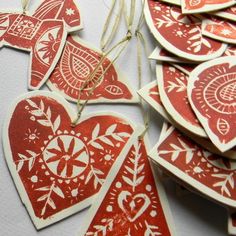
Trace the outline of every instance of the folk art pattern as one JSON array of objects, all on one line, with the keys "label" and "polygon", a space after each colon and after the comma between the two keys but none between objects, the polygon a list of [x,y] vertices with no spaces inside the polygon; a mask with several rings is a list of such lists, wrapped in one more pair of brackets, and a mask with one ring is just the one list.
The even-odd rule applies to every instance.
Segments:
[{"label": "folk art pattern", "polygon": [[188,101],[187,90],[188,79],[189,80],[188,76],[173,66],[166,63],[164,63],[156,66],[156,74],[158,83],[159,91],[162,103],[166,109],[166,110],[175,121],[183,127],[187,129],[191,132],[202,137],[207,137],[205,132],[202,127],[193,111]]},{"label": "folk art pattern", "polygon": [[30,53],[30,65],[29,82],[28,87],[34,90],[39,89],[45,82],[56,65],[65,44],[67,33],[77,30],[81,28],[81,23],[79,9],[73,0],[65,0],[67,1],[59,0],[56,1],[52,0],[44,0],[31,16],[23,13],[0,13],[0,46],[7,46],[19,49]]},{"label": "folk art pattern", "polygon": [[235,82],[236,72],[235,59],[232,55],[227,57],[222,57],[199,65],[190,75],[188,86],[188,97],[191,105],[194,111],[209,137],[216,146],[223,152],[228,150],[235,146],[236,142],[235,137],[235,127],[234,122],[235,112]]},{"label": "folk art pattern", "polygon": [[[136,95],[128,84],[127,80],[123,78],[121,73],[117,70],[110,60],[107,57],[98,69],[96,68],[102,58],[102,53],[97,50],[93,49],[84,42],[79,37],[73,36],[68,36],[62,56],[50,77],[47,83],[50,89],[58,92],[70,101],[77,102],[79,95],[82,102],[88,100],[91,102],[128,102],[126,103],[139,102]],[[88,76],[96,69],[95,75],[91,78]],[[91,95],[90,91],[94,86],[96,87]],[[84,85],[85,87],[81,92],[81,89]]]},{"label": "folk art pattern", "polygon": [[187,133],[189,137],[201,146],[211,152],[228,158],[234,160],[236,159],[236,150],[234,147],[230,150],[223,153],[219,151],[219,149],[215,147],[215,145],[207,138],[202,138],[191,133],[190,133],[184,128],[178,125],[170,116],[163,105],[161,99],[158,85],[156,81],[153,82],[147,85],[140,90],[138,92],[139,95],[156,111],[167,121],[178,129],[183,133]]},{"label": "folk art pattern", "polygon": [[233,0],[194,0],[181,0],[182,12],[185,13],[196,13],[210,11],[218,10],[223,8],[227,8],[235,4],[235,1]]},{"label": "folk art pattern", "polygon": [[236,175],[235,168],[236,170],[235,162],[221,156],[215,155],[205,150],[189,139],[176,130],[173,126],[169,126],[162,134],[158,144],[153,149],[150,153],[149,156],[163,168],[169,172],[173,176],[177,179],[207,196],[217,201],[226,206],[235,207],[236,203],[235,187]]},{"label": "folk art pattern", "polygon": [[165,48],[180,57],[195,61],[205,61],[222,55],[226,48],[226,45],[216,41],[203,36],[201,28],[202,20],[197,17],[193,15],[186,15],[182,14],[180,7],[152,0],[148,0],[145,6],[145,14],[147,23],[151,31],[155,37],[158,42]]},{"label": "folk art pattern", "polygon": [[37,228],[42,228],[87,207],[92,203],[92,199],[101,187],[111,167],[133,132],[133,127],[129,122],[115,114],[98,114],[90,115],[84,118],[73,128],[71,123],[75,117],[62,97],[53,93],[37,91],[29,93],[20,97],[12,108],[10,113],[6,121],[3,135],[5,156],[16,186],[25,205],[30,214],[33,221]]},{"label": "folk art pattern", "polygon": [[203,21],[202,30],[203,34],[210,38],[216,39],[222,42],[233,44],[235,45],[236,43],[236,22],[232,21],[227,21],[220,19],[211,17],[211,19],[208,19]]},{"label": "folk art pattern", "polygon": [[97,198],[97,205],[92,207],[89,211],[87,218],[89,218],[79,235],[92,235],[97,236],[101,234],[106,236],[111,235],[133,235],[138,233],[140,235],[173,235],[171,220],[172,220],[160,182],[155,178],[147,156],[144,143],[137,140],[137,135],[136,138],[127,150],[127,152],[122,159],[118,159],[112,170],[112,174],[108,176],[106,181]]}]

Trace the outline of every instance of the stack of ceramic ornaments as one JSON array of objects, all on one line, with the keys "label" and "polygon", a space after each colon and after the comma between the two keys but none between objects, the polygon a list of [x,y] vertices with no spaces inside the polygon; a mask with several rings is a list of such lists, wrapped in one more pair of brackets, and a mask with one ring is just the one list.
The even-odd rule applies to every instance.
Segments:
[{"label": "stack of ceramic ornaments", "polygon": [[[159,141],[149,155],[158,165],[177,181],[209,198],[222,204],[233,212],[236,207],[236,193],[235,189],[236,175],[236,96],[236,10],[235,1],[229,0],[201,0],[197,1],[189,0],[173,0],[163,1],[147,0],[145,7],[145,15],[147,23],[158,44],[150,58],[157,60],[156,73],[157,80],[146,86],[139,91],[140,96],[164,117],[168,123],[164,124]],[[229,234],[236,234],[235,221],[232,214],[229,218]]]}]

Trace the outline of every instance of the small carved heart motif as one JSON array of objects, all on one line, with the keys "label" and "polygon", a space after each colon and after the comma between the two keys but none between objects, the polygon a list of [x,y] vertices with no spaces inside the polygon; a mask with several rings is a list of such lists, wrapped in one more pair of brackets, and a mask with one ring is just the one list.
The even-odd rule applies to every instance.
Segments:
[{"label": "small carved heart motif", "polygon": [[126,191],[122,191],[119,195],[118,198],[118,202],[119,206],[123,212],[127,215],[128,220],[131,222],[133,222],[139,217],[143,214],[150,204],[151,202],[148,196],[147,195],[142,193],[134,195],[134,197],[131,192]]}]

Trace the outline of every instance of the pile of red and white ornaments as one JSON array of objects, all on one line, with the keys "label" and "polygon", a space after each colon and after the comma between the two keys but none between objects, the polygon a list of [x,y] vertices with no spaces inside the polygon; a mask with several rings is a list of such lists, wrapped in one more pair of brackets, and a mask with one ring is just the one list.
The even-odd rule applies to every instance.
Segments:
[{"label": "pile of red and white ornaments", "polygon": [[[158,44],[157,49],[151,54],[150,59],[157,60],[156,73],[157,80],[149,84],[139,91],[140,96],[145,100],[158,112],[169,122],[164,124],[158,143],[149,154],[150,158],[179,183],[227,207],[232,214],[236,208],[236,193],[235,189],[236,179],[236,68],[236,2],[232,0],[166,0],[162,1],[152,0],[147,0],[145,7],[145,15],[147,23]],[[236,221],[233,213],[229,218],[228,230],[230,234],[236,234]]]},{"label": "pile of red and white ornaments", "polygon": [[[18,192],[36,228],[41,229],[87,208],[92,205],[82,225],[79,235],[173,235],[171,216],[166,198],[161,183],[148,158],[146,148],[146,141],[139,138],[144,132],[144,126],[133,123],[122,115],[110,112],[83,114],[79,117],[66,100],[77,102],[79,97],[81,102],[98,103],[138,103],[139,99],[135,92],[112,63],[107,56],[104,60],[102,52],[94,49],[78,37],[75,33],[82,28],[79,9],[77,5],[77,0],[43,0],[32,13],[25,11],[18,13],[0,13],[0,39],[1,45],[19,49],[31,53],[30,72],[28,88],[35,91],[24,94],[18,97],[12,105],[6,118],[3,128],[3,146],[6,160]],[[53,92],[39,90],[45,82]],[[92,73],[91,80],[87,81]]]}]

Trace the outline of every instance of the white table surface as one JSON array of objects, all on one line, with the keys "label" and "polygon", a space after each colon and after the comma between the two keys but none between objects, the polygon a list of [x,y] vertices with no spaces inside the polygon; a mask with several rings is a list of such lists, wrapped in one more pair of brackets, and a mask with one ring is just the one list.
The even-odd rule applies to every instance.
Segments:
[{"label": "white table surface", "polygon": [[[0,236],[71,236],[76,235],[79,229],[83,224],[87,211],[81,212],[45,229],[38,232],[35,229],[18,195],[5,162],[2,150],[0,150]],[[168,181],[165,185],[175,224],[177,236],[203,236],[208,235],[221,236],[227,234],[227,213],[225,209],[209,201],[191,193],[183,196],[176,195],[176,186],[173,181]],[[14,99],[21,94],[27,92],[27,77],[29,66],[29,55],[26,53],[6,48],[2,48],[0,52],[0,124],[2,124],[8,108]],[[80,6],[84,24],[84,30],[79,33],[82,38],[98,47],[103,24],[112,0],[78,0]],[[134,38],[126,52],[117,63],[135,89],[138,89],[136,55],[136,45]],[[133,121],[142,122],[141,112],[137,106],[131,105],[90,105],[85,112],[107,110],[121,112]],[[149,132],[151,147],[157,142],[161,127],[162,121],[159,115],[154,110],[151,114],[151,127]],[[8,8],[17,9],[21,9],[21,0],[0,0],[0,9]],[[144,30],[148,43],[150,51],[155,48],[155,42],[144,25]],[[144,70],[145,76],[144,84],[151,80],[148,77],[148,71]],[[119,37],[123,37],[124,29],[124,24]],[[39,1],[37,0],[31,0],[31,6]],[[42,89],[47,90],[46,86]]]}]

